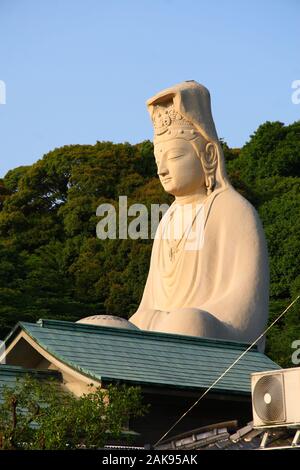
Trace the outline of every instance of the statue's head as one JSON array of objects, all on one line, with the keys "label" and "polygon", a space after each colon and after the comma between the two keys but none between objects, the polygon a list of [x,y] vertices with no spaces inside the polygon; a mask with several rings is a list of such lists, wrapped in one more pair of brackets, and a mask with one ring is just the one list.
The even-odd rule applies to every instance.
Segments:
[{"label": "statue's head", "polygon": [[154,125],[154,151],[161,183],[166,191],[176,196],[180,196],[193,193],[205,188],[208,195],[215,190],[226,186],[227,182],[222,151],[219,142],[212,117],[211,112],[209,91],[204,87],[193,81],[188,81],[163,91],[146,102]]}]

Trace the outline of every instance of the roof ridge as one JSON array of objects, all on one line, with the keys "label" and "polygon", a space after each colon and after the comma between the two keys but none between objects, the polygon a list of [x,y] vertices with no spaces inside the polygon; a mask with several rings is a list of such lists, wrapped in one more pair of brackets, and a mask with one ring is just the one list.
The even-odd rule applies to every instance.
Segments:
[{"label": "roof ridge", "polygon": [[[134,330],[108,326],[96,325],[92,325],[61,320],[43,319],[39,319],[36,323],[20,322],[20,327],[28,325],[34,326],[38,325],[42,328],[67,330],[83,332],[88,332],[102,334],[110,334],[113,332],[119,335],[136,337],[137,336],[150,338],[154,338],[158,340],[166,340],[171,342],[176,341],[185,342],[190,344],[193,343],[212,345],[222,348],[225,346],[236,350],[239,349],[249,347],[249,343],[230,340],[225,340],[214,338],[208,338],[170,333],[141,330]],[[251,349],[253,351],[259,352],[255,344]]]}]

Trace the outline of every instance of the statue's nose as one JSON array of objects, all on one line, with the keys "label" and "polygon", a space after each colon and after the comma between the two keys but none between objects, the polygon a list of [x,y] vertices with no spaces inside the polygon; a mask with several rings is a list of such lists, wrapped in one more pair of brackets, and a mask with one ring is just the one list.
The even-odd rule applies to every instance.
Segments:
[{"label": "statue's nose", "polygon": [[162,176],[166,176],[168,173],[167,169],[163,169],[159,171],[158,170],[158,175],[164,177]]},{"label": "statue's nose", "polygon": [[168,170],[167,166],[163,163],[165,162],[160,162],[158,165],[158,170],[157,172],[159,176],[163,176],[167,175],[169,171]]}]

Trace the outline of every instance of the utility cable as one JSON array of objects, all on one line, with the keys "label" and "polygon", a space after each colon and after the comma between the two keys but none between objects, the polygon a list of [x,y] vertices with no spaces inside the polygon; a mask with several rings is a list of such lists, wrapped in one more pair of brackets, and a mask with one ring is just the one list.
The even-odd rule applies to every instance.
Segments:
[{"label": "utility cable", "polygon": [[300,297],[299,294],[288,306],[269,326],[265,329],[263,333],[259,335],[255,341],[231,364],[205,391],[190,407],[169,429],[154,445],[154,448],[169,434],[196,405],[203,399],[216,384],[220,382],[223,377],[238,363],[243,356],[249,352],[256,343],[275,325],[292,306],[297,302]]}]

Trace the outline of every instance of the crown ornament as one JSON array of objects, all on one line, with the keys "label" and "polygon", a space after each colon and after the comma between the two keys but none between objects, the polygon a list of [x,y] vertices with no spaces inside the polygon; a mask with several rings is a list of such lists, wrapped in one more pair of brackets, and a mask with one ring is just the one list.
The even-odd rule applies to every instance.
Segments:
[{"label": "crown ornament", "polygon": [[195,138],[198,133],[195,128],[193,124],[182,116],[178,111],[176,111],[173,104],[166,106],[156,105],[153,110],[152,118],[154,129],[154,135],[155,139],[162,137],[170,137],[168,138],[176,137],[180,137],[185,138],[189,140]]}]

